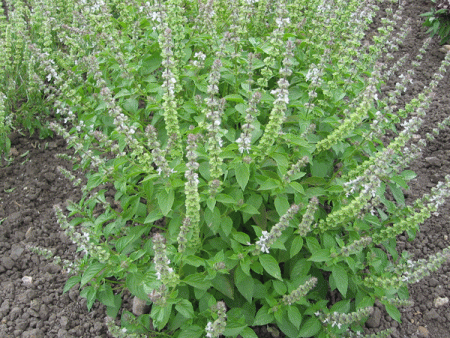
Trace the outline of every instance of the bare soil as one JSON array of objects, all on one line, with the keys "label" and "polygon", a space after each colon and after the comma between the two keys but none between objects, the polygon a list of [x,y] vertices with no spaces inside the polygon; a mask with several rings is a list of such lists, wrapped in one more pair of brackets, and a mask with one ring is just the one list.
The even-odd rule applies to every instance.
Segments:
[{"label": "bare soil", "polygon": [[[59,164],[70,169],[69,164],[53,156],[58,153],[71,153],[65,146],[64,140],[57,138],[44,140],[15,133],[11,135],[13,162],[2,162],[0,169],[0,338],[26,337],[30,338],[109,337],[105,323],[106,314],[103,306],[97,303],[89,313],[86,307],[86,301],[79,297],[79,292],[74,289],[62,295],[63,286],[68,277],[58,266],[26,249],[27,245],[41,246],[51,250],[63,259],[73,259],[76,248],[61,231],[53,212],[53,204],[63,205],[68,198],[76,202],[82,194],[59,174],[56,168]],[[438,272],[418,283],[410,286],[410,293],[415,305],[402,310],[402,323],[397,323],[390,318],[381,305],[373,314],[366,332],[375,332],[393,326],[394,330],[392,337],[401,338],[427,337],[436,338],[450,338],[450,319],[449,304],[435,307],[434,303],[436,298],[450,297],[450,264],[446,263]],[[428,192],[436,183],[450,173],[450,135],[447,129],[428,144],[422,157],[412,164],[410,169],[415,171],[419,176],[412,181],[407,197],[410,202]],[[413,242],[409,242],[406,236],[398,236],[398,252],[406,250],[414,254],[414,259],[425,258],[450,245],[449,207],[449,202],[440,208],[440,216],[434,216],[424,224]],[[424,20],[418,15],[429,10],[431,6],[429,0],[407,0],[404,18],[412,18],[412,30],[401,49],[395,53],[395,60],[409,52],[412,61],[427,36],[426,30],[421,24]],[[435,38],[414,77],[414,82],[401,98],[402,105],[419,93],[430,81],[445,55],[439,49],[438,38]],[[438,89],[420,134],[423,136],[450,114],[450,80],[447,72]],[[395,87],[396,79],[403,71],[399,71],[384,87],[384,93]],[[267,330],[259,331],[260,337],[271,337]],[[23,277],[32,277],[32,282],[27,287]],[[123,305],[131,310],[130,301],[126,299]],[[410,68],[410,62],[406,62],[406,69]]]}]

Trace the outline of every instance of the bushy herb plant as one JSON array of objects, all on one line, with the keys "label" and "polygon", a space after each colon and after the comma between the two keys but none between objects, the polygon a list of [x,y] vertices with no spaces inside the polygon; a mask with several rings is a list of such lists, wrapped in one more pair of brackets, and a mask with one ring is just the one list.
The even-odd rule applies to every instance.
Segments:
[{"label": "bushy herb plant", "polygon": [[442,45],[446,43],[450,40],[450,2],[447,0],[431,0],[434,5],[429,12],[421,14],[424,18],[425,16],[426,20],[423,25],[429,28],[427,32],[433,37],[437,34],[441,39],[440,44]]},{"label": "bushy herb plant", "polygon": [[[395,320],[400,321],[398,306],[406,304],[409,284],[420,280],[448,259],[448,249],[429,257],[428,261],[412,261],[410,255],[396,251],[396,236],[406,232],[412,240],[423,221],[436,211],[450,193],[450,179],[438,184],[431,193],[406,206],[403,192],[414,173],[406,169],[427,141],[412,137],[421,125],[434,90],[450,61],[448,53],[434,79],[418,96],[399,110],[396,100],[405,90],[429,43],[428,39],[409,72],[400,76],[395,90],[379,98],[379,88],[406,61],[403,57],[388,70],[380,61],[382,56],[387,59],[408,33],[408,22],[401,17],[402,6],[389,5],[372,43],[361,43],[377,9],[375,1],[277,1],[263,0],[169,1],[100,0],[70,2],[28,1],[29,6],[41,8],[36,20],[58,46],[46,53],[46,40],[26,45],[33,56],[28,70],[37,85],[47,88],[46,104],[52,103],[61,121],[50,126],[75,149],[74,166],[87,172],[83,199],[68,205],[69,214],[54,206],[61,226],[84,254],[73,263],[65,263],[72,274],[64,288],[80,287],[90,309],[96,300],[106,305],[109,317],[116,318],[121,308],[124,291],[132,293],[137,304],[150,305],[150,313],[121,312],[122,327],[109,324],[116,337],[161,336],[180,337],[256,337],[253,327],[268,325],[290,337],[339,337],[359,335],[377,299]],[[388,128],[397,135],[388,143],[381,141]],[[70,171],[60,169],[65,176],[80,183]],[[399,35],[392,36],[391,31],[402,24]],[[446,128],[446,119],[434,131]]]}]

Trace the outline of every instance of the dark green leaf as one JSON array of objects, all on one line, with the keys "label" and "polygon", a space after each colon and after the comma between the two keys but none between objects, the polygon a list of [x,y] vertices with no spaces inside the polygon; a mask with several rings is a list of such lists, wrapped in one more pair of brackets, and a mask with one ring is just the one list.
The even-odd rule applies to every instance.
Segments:
[{"label": "dark green leaf", "polygon": [[272,313],[269,313],[269,306],[265,305],[259,309],[255,317],[253,324],[253,326],[260,326],[269,324],[273,322],[274,321],[274,317]]},{"label": "dark green leaf", "polygon": [[194,325],[191,325],[185,329],[183,329],[178,337],[179,338],[199,338],[203,336],[204,334],[204,329],[198,326]]},{"label": "dark green leaf", "polygon": [[234,287],[232,282],[231,281],[229,276],[221,274],[218,274],[212,281],[212,283],[213,287],[229,298],[234,299]]},{"label": "dark green leaf", "polygon": [[246,300],[250,303],[252,302],[253,293],[254,289],[254,283],[253,279],[243,272],[240,266],[238,266],[235,271],[234,276],[234,278],[235,284],[239,292],[243,295]]},{"label": "dark green leaf", "polygon": [[80,283],[81,279],[81,276],[76,275],[78,276],[73,276],[69,278],[66,282],[64,287],[63,292],[64,293],[68,291],[77,284]]},{"label": "dark green leaf", "polygon": [[88,267],[84,272],[80,282],[80,287],[84,286],[84,285],[90,281],[101,271],[107,266],[107,264],[98,262],[97,262],[88,266]]},{"label": "dark green leaf", "polygon": [[242,190],[244,191],[247,184],[249,180],[249,169],[248,164],[244,163],[237,163],[235,170],[235,173],[237,181]]},{"label": "dark green leaf", "polygon": [[298,329],[299,329],[302,321],[302,316],[299,310],[296,306],[289,306],[288,309],[288,317],[290,322]]},{"label": "dark green leaf", "polygon": [[147,300],[148,298],[147,294],[144,289],[144,285],[143,283],[145,279],[144,275],[143,274],[139,272],[134,272],[136,273],[129,273],[126,278],[126,286],[131,293],[132,294],[138,298],[143,300]]},{"label": "dark green leaf", "polygon": [[268,178],[261,184],[261,185],[258,190],[272,190],[280,187],[281,186],[281,182],[274,179]]},{"label": "dark green leaf", "polygon": [[303,238],[299,236],[295,236],[293,240],[290,249],[290,258],[291,258],[300,252],[300,251],[303,246]]},{"label": "dark green leaf", "polygon": [[85,298],[86,298],[88,311],[91,309],[94,303],[96,298],[97,290],[92,286],[88,286],[83,289],[80,294],[80,297]]},{"label": "dark green leaf", "polygon": [[98,293],[98,298],[101,303],[109,307],[114,307],[115,305],[115,299],[114,294],[110,285],[108,284],[104,284],[99,288]]},{"label": "dark green leaf", "polygon": [[392,318],[398,322],[401,323],[401,314],[399,310],[393,305],[389,304],[385,304],[385,307],[387,312],[390,316]]},{"label": "dark green leaf", "polygon": [[171,188],[169,192],[165,190],[160,191],[157,195],[158,203],[159,206],[161,211],[164,216],[167,216],[169,212],[170,212],[174,202],[174,192]]},{"label": "dark green leaf", "polygon": [[163,307],[153,304],[152,309],[150,316],[153,320],[153,324],[158,330],[162,330],[166,325],[169,321],[172,310],[172,305],[167,304]]},{"label": "dark green leaf", "polygon": [[198,289],[202,290],[206,290],[211,286],[210,282],[206,280],[204,274],[200,273],[195,273],[197,274],[193,274],[186,276],[183,280],[183,282]]},{"label": "dark green leaf", "polygon": [[240,334],[242,337],[243,338],[258,338],[258,337],[254,331],[249,327],[245,327],[240,333]]},{"label": "dark green leaf", "polygon": [[332,267],[332,276],[340,293],[345,297],[346,297],[346,293],[348,288],[348,276],[346,270],[342,267],[338,265],[336,265]]},{"label": "dark green leaf", "polygon": [[263,267],[265,271],[271,275],[272,276],[280,280],[282,280],[281,275],[281,271],[278,263],[275,259],[275,258],[268,254],[261,254],[259,257],[259,261]]},{"label": "dark green leaf", "polygon": [[188,300],[187,299],[183,299],[179,302],[181,303],[176,304],[175,309],[180,313],[187,319],[193,318],[195,314],[192,303]]},{"label": "dark green leaf", "polygon": [[320,330],[322,326],[321,322],[315,317],[311,317],[304,321],[299,332],[299,337],[314,337]]},{"label": "dark green leaf", "polygon": [[330,251],[330,249],[322,249],[315,251],[312,255],[308,260],[310,261],[317,262],[326,262],[331,260]]},{"label": "dark green leaf", "polygon": [[138,102],[136,99],[130,98],[123,103],[123,108],[127,111],[134,114],[137,112],[138,108]]},{"label": "dark green leaf", "polygon": [[290,207],[290,205],[286,197],[282,195],[280,195],[275,198],[274,205],[277,212],[280,217],[284,215]]},{"label": "dark green leaf", "polygon": [[394,184],[390,183],[388,183],[388,184],[393,195],[398,204],[399,204],[402,206],[406,205],[405,204],[405,202],[404,195],[402,189],[398,186]]}]

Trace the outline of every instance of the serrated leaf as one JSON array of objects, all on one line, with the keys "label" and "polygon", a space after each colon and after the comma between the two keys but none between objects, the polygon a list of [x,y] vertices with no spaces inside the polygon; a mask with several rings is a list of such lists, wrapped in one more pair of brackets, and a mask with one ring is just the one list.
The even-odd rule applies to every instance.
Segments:
[{"label": "serrated leaf", "polygon": [[182,299],[181,302],[175,305],[175,309],[180,313],[187,319],[193,318],[195,314],[192,303],[188,300],[186,299]]},{"label": "serrated leaf", "polygon": [[204,329],[196,325],[191,325],[184,329],[183,329],[178,337],[179,338],[199,338],[204,335]]},{"label": "serrated leaf", "polygon": [[211,286],[210,282],[206,280],[204,275],[200,273],[195,273],[197,274],[193,274],[186,276],[183,280],[183,282],[198,289],[202,290],[206,290]]},{"label": "serrated leaf", "polygon": [[240,336],[242,336],[242,338],[258,338],[258,337],[254,331],[250,327],[246,327],[240,332]]},{"label": "serrated leaf", "polygon": [[259,256],[259,261],[263,267],[265,271],[271,275],[272,276],[282,281],[281,272],[278,262],[275,259],[275,258],[268,254],[263,254]]},{"label": "serrated leaf", "polygon": [[331,260],[330,251],[330,249],[321,249],[316,251],[312,254],[312,255],[308,260],[308,261],[319,262],[326,262],[330,260]]},{"label": "serrated leaf", "polygon": [[336,284],[336,286],[340,293],[345,297],[346,297],[346,293],[348,288],[348,278],[347,271],[342,267],[338,265],[336,265],[332,267],[332,276]]},{"label": "serrated leaf", "polygon": [[398,186],[394,184],[390,183],[388,183],[388,184],[393,195],[398,204],[399,204],[402,206],[406,205],[405,204],[405,202],[404,195],[402,189]]},{"label": "serrated leaf", "polygon": [[97,290],[92,286],[88,286],[83,289],[80,294],[80,297],[85,298],[86,298],[87,302],[87,308],[89,312],[95,301],[97,293]]},{"label": "serrated leaf", "polygon": [[153,324],[158,330],[162,330],[166,325],[169,321],[172,310],[172,305],[169,305],[167,303],[164,307],[155,305],[152,306],[152,310],[150,316],[153,320]]},{"label": "serrated leaf", "polygon": [[227,275],[219,274],[212,280],[212,286],[223,294],[229,298],[234,299],[234,287],[230,279]]},{"label": "serrated leaf", "polygon": [[286,197],[282,195],[280,195],[275,198],[274,205],[277,212],[280,217],[284,215],[290,207],[290,205]]},{"label": "serrated leaf", "polygon": [[288,309],[288,316],[289,320],[297,329],[297,331],[300,327],[302,320],[302,316],[299,310],[296,306],[289,306]]},{"label": "serrated leaf", "polygon": [[413,171],[409,170],[405,170],[399,174],[407,181],[409,181],[415,178],[416,176],[417,178],[417,174]]},{"label": "serrated leaf", "polygon": [[115,301],[114,294],[110,285],[109,284],[105,284],[101,286],[101,287],[98,291],[98,298],[101,303],[109,307],[114,307],[115,305]]},{"label": "serrated leaf", "polygon": [[314,337],[320,330],[322,326],[321,322],[316,318],[315,317],[311,317],[304,321],[299,332],[299,337]]},{"label": "serrated leaf", "polygon": [[107,264],[98,262],[91,264],[84,272],[81,279],[80,283],[80,287],[84,286],[84,285],[90,281],[101,271],[107,266]]},{"label": "serrated leaf", "polygon": [[235,171],[236,179],[239,185],[243,191],[244,191],[247,184],[249,180],[249,176],[250,172],[249,169],[248,164],[244,163],[238,163],[236,166]]},{"label": "serrated leaf", "polygon": [[156,209],[152,211],[147,215],[147,216],[144,222],[144,224],[152,223],[163,218],[163,215],[160,210]]},{"label": "serrated leaf", "polygon": [[273,322],[274,321],[274,317],[272,313],[269,313],[269,306],[265,305],[259,309],[255,317],[253,324],[253,326],[260,326],[269,324]]},{"label": "serrated leaf", "polygon": [[261,185],[258,190],[272,190],[278,188],[282,185],[280,181],[274,180],[276,179],[267,178]]},{"label": "serrated leaf", "polygon": [[64,287],[63,292],[64,293],[68,291],[77,284],[80,283],[81,279],[81,276],[76,275],[78,276],[73,276],[69,278],[66,282]]},{"label": "serrated leaf", "polygon": [[123,108],[127,111],[134,114],[138,111],[138,102],[137,100],[133,98],[128,98],[123,104]]},{"label": "serrated leaf", "polygon": [[252,303],[252,299],[254,290],[254,283],[253,278],[249,277],[248,275],[244,273],[240,266],[238,266],[235,271],[234,276],[234,278],[235,284],[238,290],[244,297],[249,303]]},{"label": "serrated leaf", "polygon": [[299,253],[303,246],[303,238],[299,237],[301,236],[295,236],[293,240],[290,249],[290,258],[291,258],[297,254]]},{"label": "serrated leaf", "polygon": [[129,273],[126,278],[126,286],[130,292],[132,294],[138,298],[143,300],[147,300],[148,298],[147,294],[144,289],[144,285],[145,277],[142,273],[136,272],[134,273]]},{"label": "serrated leaf", "polygon": [[120,294],[114,296],[114,306],[107,307],[106,312],[107,310],[107,315],[112,318],[116,318],[117,315],[121,307],[122,303],[122,299],[120,295]]},{"label": "serrated leaf", "polygon": [[171,188],[168,193],[166,190],[164,190],[160,191],[157,195],[158,204],[163,215],[167,216],[169,212],[170,212],[174,202],[174,192]]},{"label": "serrated leaf", "polygon": [[401,318],[401,314],[399,310],[393,305],[389,304],[385,304],[385,307],[387,312],[390,316],[392,318],[397,321],[397,322],[402,323]]}]

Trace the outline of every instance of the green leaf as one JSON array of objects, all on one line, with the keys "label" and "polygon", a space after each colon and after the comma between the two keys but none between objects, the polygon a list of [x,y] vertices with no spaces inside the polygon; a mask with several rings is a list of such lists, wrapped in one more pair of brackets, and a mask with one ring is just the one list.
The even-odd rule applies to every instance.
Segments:
[{"label": "green leaf", "polygon": [[99,288],[98,293],[98,298],[101,303],[109,307],[114,307],[115,305],[115,297],[111,287],[109,284],[104,284]]},{"label": "green leaf", "polygon": [[236,179],[239,185],[243,191],[244,191],[247,184],[249,180],[249,175],[250,173],[248,164],[244,163],[237,163],[235,170]]},{"label": "green leaf", "polygon": [[87,190],[89,190],[89,191],[103,183],[103,178],[101,174],[97,173],[96,173],[89,176],[88,179],[86,186]]},{"label": "green leaf", "polygon": [[183,329],[178,337],[179,338],[199,338],[204,335],[204,329],[196,325],[191,325],[184,329]]},{"label": "green leaf", "polygon": [[402,206],[406,205],[405,204],[405,202],[404,195],[402,189],[398,186],[394,184],[390,183],[388,183],[388,184],[393,195],[398,204],[399,204]]},{"label": "green leaf", "polygon": [[290,205],[286,197],[282,195],[280,195],[275,198],[274,205],[277,212],[280,217],[284,215],[290,207]]},{"label": "green leaf", "polygon": [[336,286],[339,291],[343,296],[344,297],[346,297],[346,293],[348,288],[348,276],[346,270],[342,267],[338,265],[336,265],[332,267],[332,277],[333,277],[336,284]]},{"label": "green leaf", "polygon": [[259,309],[255,317],[253,324],[253,326],[260,326],[269,324],[273,322],[274,321],[274,317],[272,313],[269,313],[269,305],[265,305]]},{"label": "green leaf", "polygon": [[240,333],[240,336],[242,336],[242,338],[258,338],[258,337],[254,331],[254,330],[249,327],[245,327]]},{"label": "green leaf", "polygon": [[114,306],[111,306],[107,307],[107,315],[112,318],[116,318],[117,315],[121,307],[122,303],[122,299],[120,294],[114,296]]},{"label": "green leaf", "polygon": [[240,266],[238,266],[235,271],[234,276],[234,278],[235,284],[238,290],[244,297],[249,303],[252,303],[252,299],[254,290],[254,283],[253,278],[249,277],[248,275],[244,273]]},{"label": "green leaf", "polygon": [[139,71],[140,75],[142,76],[147,75],[159,68],[162,62],[162,58],[159,53],[154,53],[156,54],[151,55],[151,57],[146,58],[142,63],[142,65]]},{"label": "green leaf", "polygon": [[331,260],[330,251],[330,249],[322,249],[315,251],[312,255],[308,260],[308,261],[319,262],[326,262]]},{"label": "green leaf", "polygon": [[226,96],[225,95],[225,100],[233,102],[243,103],[244,101],[244,100],[241,95],[237,94],[231,94]]},{"label": "green leaf", "polygon": [[91,264],[84,272],[80,282],[80,287],[82,287],[87,283],[92,280],[95,276],[107,266],[107,264],[98,262]]},{"label": "green leaf", "polygon": [[172,309],[172,305],[167,304],[164,307],[153,304],[152,309],[150,316],[153,320],[153,323],[155,327],[159,330],[161,330],[165,327],[169,320],[171,315]]},{"label": "green leaf", "polygon": [[160,191],[157,195],[158,203],[159,206],[161,211],[164,216],[167,216],[169,212],[170,212],[174,202],[174,192],[171,188],[169,192],[165,190]]},{"label": "green leaf", "polygon": [[234,232],[232,235],[233,238],[240,243],[246,245],[250,242],[250,237],[248,234],[241,232]]},{"label": "green leaf", "polygon": [[265,271],[271,275],[272,276],[282,281],[281,272],[278,262],[275,259],[275,258],[268,254],[263,254],[259,256],[259,261],[263,267]]},{"label": "green leaf", "polygon": [[227,275],[219,274],[212,280],[212,283],[213,287],[229,298],[234,299],[234,287],[230,279]]},{"label": "green leaf", "polygon": [[402,323],[401,318],[401,314],[399,310],[393,305],[389,304],[385,304],[385,307],[387,312],[390,316],[392,318],[397,321],[397,322]]},{"label": "green leaf", "polygon": [[291,182],[289,185],[291,188],[300,193],[303,194],[304,192],[303,186],[300,183],[296,182]]},{"label": "green leaf", "polygon": [[187,319],[193,318],[195,314],[192,303],[188,300],[186,299],[182,299],[179,303],[175,305],[175,309],[180,313]]},{"label": "green leaf", "polygon": [[399,174],[407,181],[409,181],[415,178],[418,175],[413,171],[409,170],[405,170]]},{"label": "green leaf", "polygon": [[226,204],[236,204],[236,200],[232,197],[228,195],[224,194],[218,194],[216,197],[216,201]]},{"label": "green leaf", "polygon": [[201,273],[197,273],[195,274],[191,274],[187,276],[183,279],[183,282],[198,289],[202,290],[206,290],[211,286],[210,282],[205,279],[205,275]]},{"label": "green leaf", "polygon": [[297,329],[297,331],[300,327],[302,320],[302,316],[299,310],[296,306],[289,306],[288,309],[288,316],[289,320]]},{"label": "green leaf", "polygon": [[80,297],[85,298],[86,298],[88,311],[91,309],[95,301],[97,293],[97,290],[92,286],[88,286],[83,289],[80,294]]},{"label": "green leaf", "polygon": [[310,317],[304,322],[303,323],[299,332],[299,337],[312,337],[316,335],[320,330],[322,326],[321,322],[315,317]]},{"label": "green leaf", "polygon": [[290,258],[291,258],[297,254],[299,253],[303,246],[303,238],[299,236],[295,236],[293,240],[290,249]]},{"label": "green leaf", "polygon": [[138,111],[138,102],[136,99],[130,98],[123,103],[123,108],[127,111],[134,114]]},{"label": "green leaf", "polygon": [[147,300],[148,298],[147,294],[144,289],[144,284],[145,278],[143,274],[139,272],[134,272],[136,273],[131,273],[127,274],[126,279],[126,286],[132,294],[138,298],[143,300]]},{"label": "green leaf", "polygon": [[81,279],[81,276],[76,275],[78,276],[73,276],[69,278],[66,282],[64,287],[63,292],[64,293],[68,291],[77,284],[80,283]]},{"label": "green leaf", "polygon": [[272,190],[278,188],[282,185],[280,181],[274,179],[268,178],[260,185],[260,186],[258,190]]},{"label": "green leaf", "polygon": [[134,235],[129,235],[122,237],[119,239],[117,241],[115,246],[118,253],[120,253],[129,245],[138,238],[137,236],[133,234]]},{"label": "green leaf", "polygon": [[160,210],[156,209],[152,211],[147,215],[147,216],[144,222],[144,224],[152,223],[163,218],[163,215]]},{"label": "green leaf", "polygon": [[122,89],[116,94],[114,98],[117,99],[121,97],[127,96],[131,95],[131,93],[128,89],[124,88],[125,89]]}]

